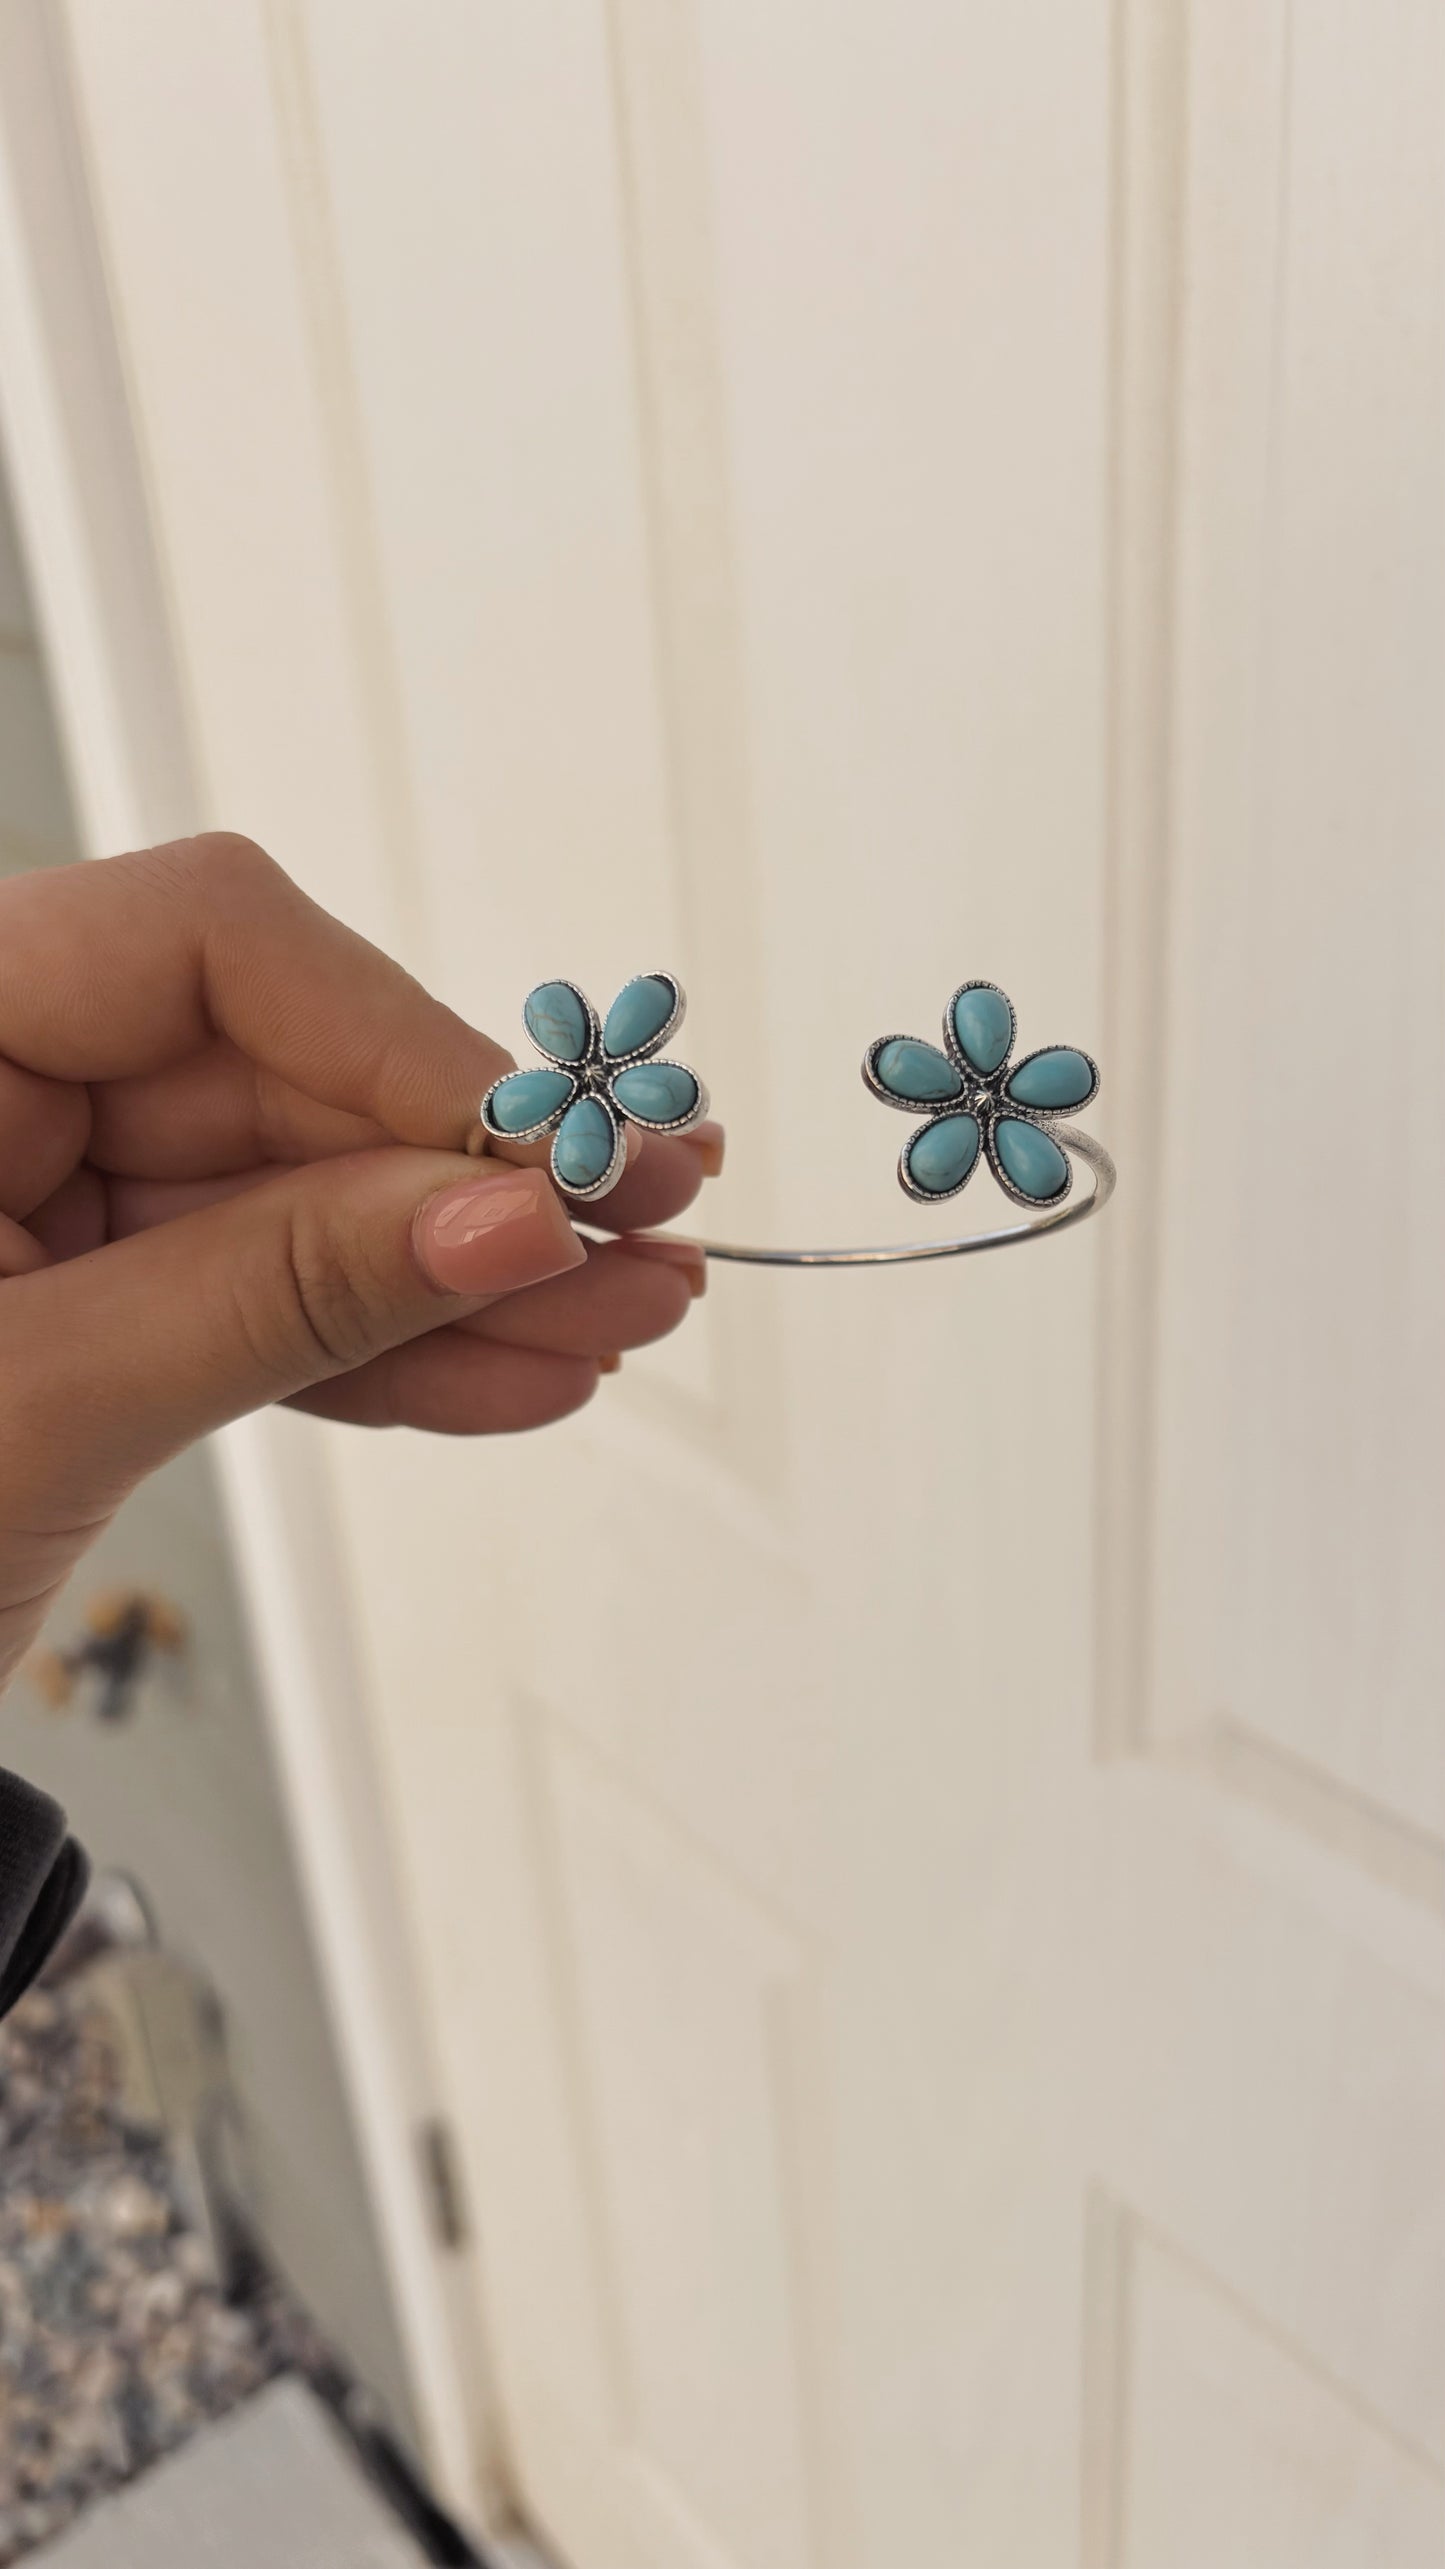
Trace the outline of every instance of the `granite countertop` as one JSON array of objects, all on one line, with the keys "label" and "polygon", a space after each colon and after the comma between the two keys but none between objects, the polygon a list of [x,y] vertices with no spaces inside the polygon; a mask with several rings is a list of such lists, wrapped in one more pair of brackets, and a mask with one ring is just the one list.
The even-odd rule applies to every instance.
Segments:
[{"label": "granite countertop", "polygon": [[124,2119],[107,2019],[87,1997],[81,1980],[31,1991],[0,2026],[0,2569],[55,2535],[90,2500],[129,2481],[285,2370],[323,2375],[327,2354],[302,2314],[269,2282],[244,2303],[226,2301],[216,2286],[205,2246],[189,2227],[163,2140]]}]

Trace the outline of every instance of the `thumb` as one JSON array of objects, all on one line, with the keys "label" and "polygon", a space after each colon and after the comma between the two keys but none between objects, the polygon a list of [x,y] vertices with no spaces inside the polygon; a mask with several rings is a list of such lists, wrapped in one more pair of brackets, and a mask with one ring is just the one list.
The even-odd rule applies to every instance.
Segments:
[{"label": "thumb", "polygon": [[64,1533],[108,1513],[137,1479],[198,1436],[244,1413],[345,1372],[492,1299],[583,1263],[586,1252],[541,1170],[488,1166],[458,1155],[397,1146],[311,1164],[100,1250],[0,1285],[0,1530]]}]

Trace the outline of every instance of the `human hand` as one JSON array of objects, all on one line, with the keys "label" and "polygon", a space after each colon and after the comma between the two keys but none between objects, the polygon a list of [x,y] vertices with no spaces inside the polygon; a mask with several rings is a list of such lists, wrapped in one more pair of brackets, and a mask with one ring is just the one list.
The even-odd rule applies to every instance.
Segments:
[{"label": "human hand", "polygon": [[[74,1561],[138,1480],[194,1438],[254,1408],[280,1400],[346,1421],[474,1434],[540,1426],[587,1401],[605,1362],[674,1328],[706,1280],[702,1254],[683,1242],[584,1244],[541,1165],[546,1145],[483,1145],[476,1106],[512,1059],[314,903],[249,841],[217,835],[0,884],[0,1681],[15,1663]],[[588,1222],[622,1233],[677,1214],[721,1163],[718,1127],[650,1138]]]}]

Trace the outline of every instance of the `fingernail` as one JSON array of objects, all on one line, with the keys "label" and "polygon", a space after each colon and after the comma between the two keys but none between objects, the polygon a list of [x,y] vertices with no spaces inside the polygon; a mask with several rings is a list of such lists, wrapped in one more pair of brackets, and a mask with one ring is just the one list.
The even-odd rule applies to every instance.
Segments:
[{"label": "fingernail", "polygon": [[620,1353],[603,1354],[598,1360],[598,1369],[600,1374],[615,1374],[621,1370],[622,1360]]},{"label": "fingernail", "polygon": [[693,1299],[701,1298],[707,1288],[707,1261],[703,1249],[695,1242],[682,1238],[659,1234],[625,1236],[619,1244],[628,1254],[642,1256],[673,1266],[686,1275]]},{"label": "fingernail", "polygon": [[443,1292],[460,1295],[505,1294],[584,1264],[587,1251],[567,1220],[563,1207],[542,1171],[510,1169],[452,1185],[423,1205],[415,1218],[413,1237],[417,1258],[427,1276]]},{"label": "fingernail", "polygon": [[698,1153],[706,1177],[715,1178],[721,1174],[724,1162],[726,1141],[725,1128],[715,1121],[704,1121],[680,1136]]}]

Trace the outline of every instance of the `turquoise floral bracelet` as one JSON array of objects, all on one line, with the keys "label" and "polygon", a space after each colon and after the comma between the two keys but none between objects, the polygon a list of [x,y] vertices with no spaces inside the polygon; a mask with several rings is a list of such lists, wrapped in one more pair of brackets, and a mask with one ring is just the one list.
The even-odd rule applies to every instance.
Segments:
[{"label": "turquoise floral bracelet", "polygon": [[[1100,1209],[1115,1187],[1115,1164],[1095,1138],[1062,1121],[1091,1103],[1100,1085],[1095,1062],[1078,1047],[1050,1044],[1013,1061],[1017,1024],[1011,1002],[996,984],[974,979],[957,988],[944,1011],[942,1047],[905,1033],[881,1036],[870,1045],[861,1064],[865,1085],[881,1102],[921,1120],[904,1144],[896,1175],[906,1195],[920,1205],[936,1205],[958,1196],[984,1160],[1004,1195],[1031,1218],[957,1237],[837,1248],[783,1248],[701,1240],[709,1258],[769,1265],[848,1266],[910,1262],[1004,1246],[1076,1224]],[[685,1015],[685,995],[675,975],[656,971],[630,980],[601,1019],[581,988],[567,980],[546,981],[531,992],[522,1010],[527,1031],[547,1067],[510,1071],[494,1083],[480,1103],[480,1121],[487,1135],[516,1142],[551,1138],[550,1166],[558,1188],[584,1204],[607,1195],[626,1166],[626,1125],[657,1133],[683,1132],[707,1113],[707,1092],[694,1070],[661,1054]],[[1093,1180],[1087,1195],[1074,1197],[1072,1155],[1085,1163]]]}]

